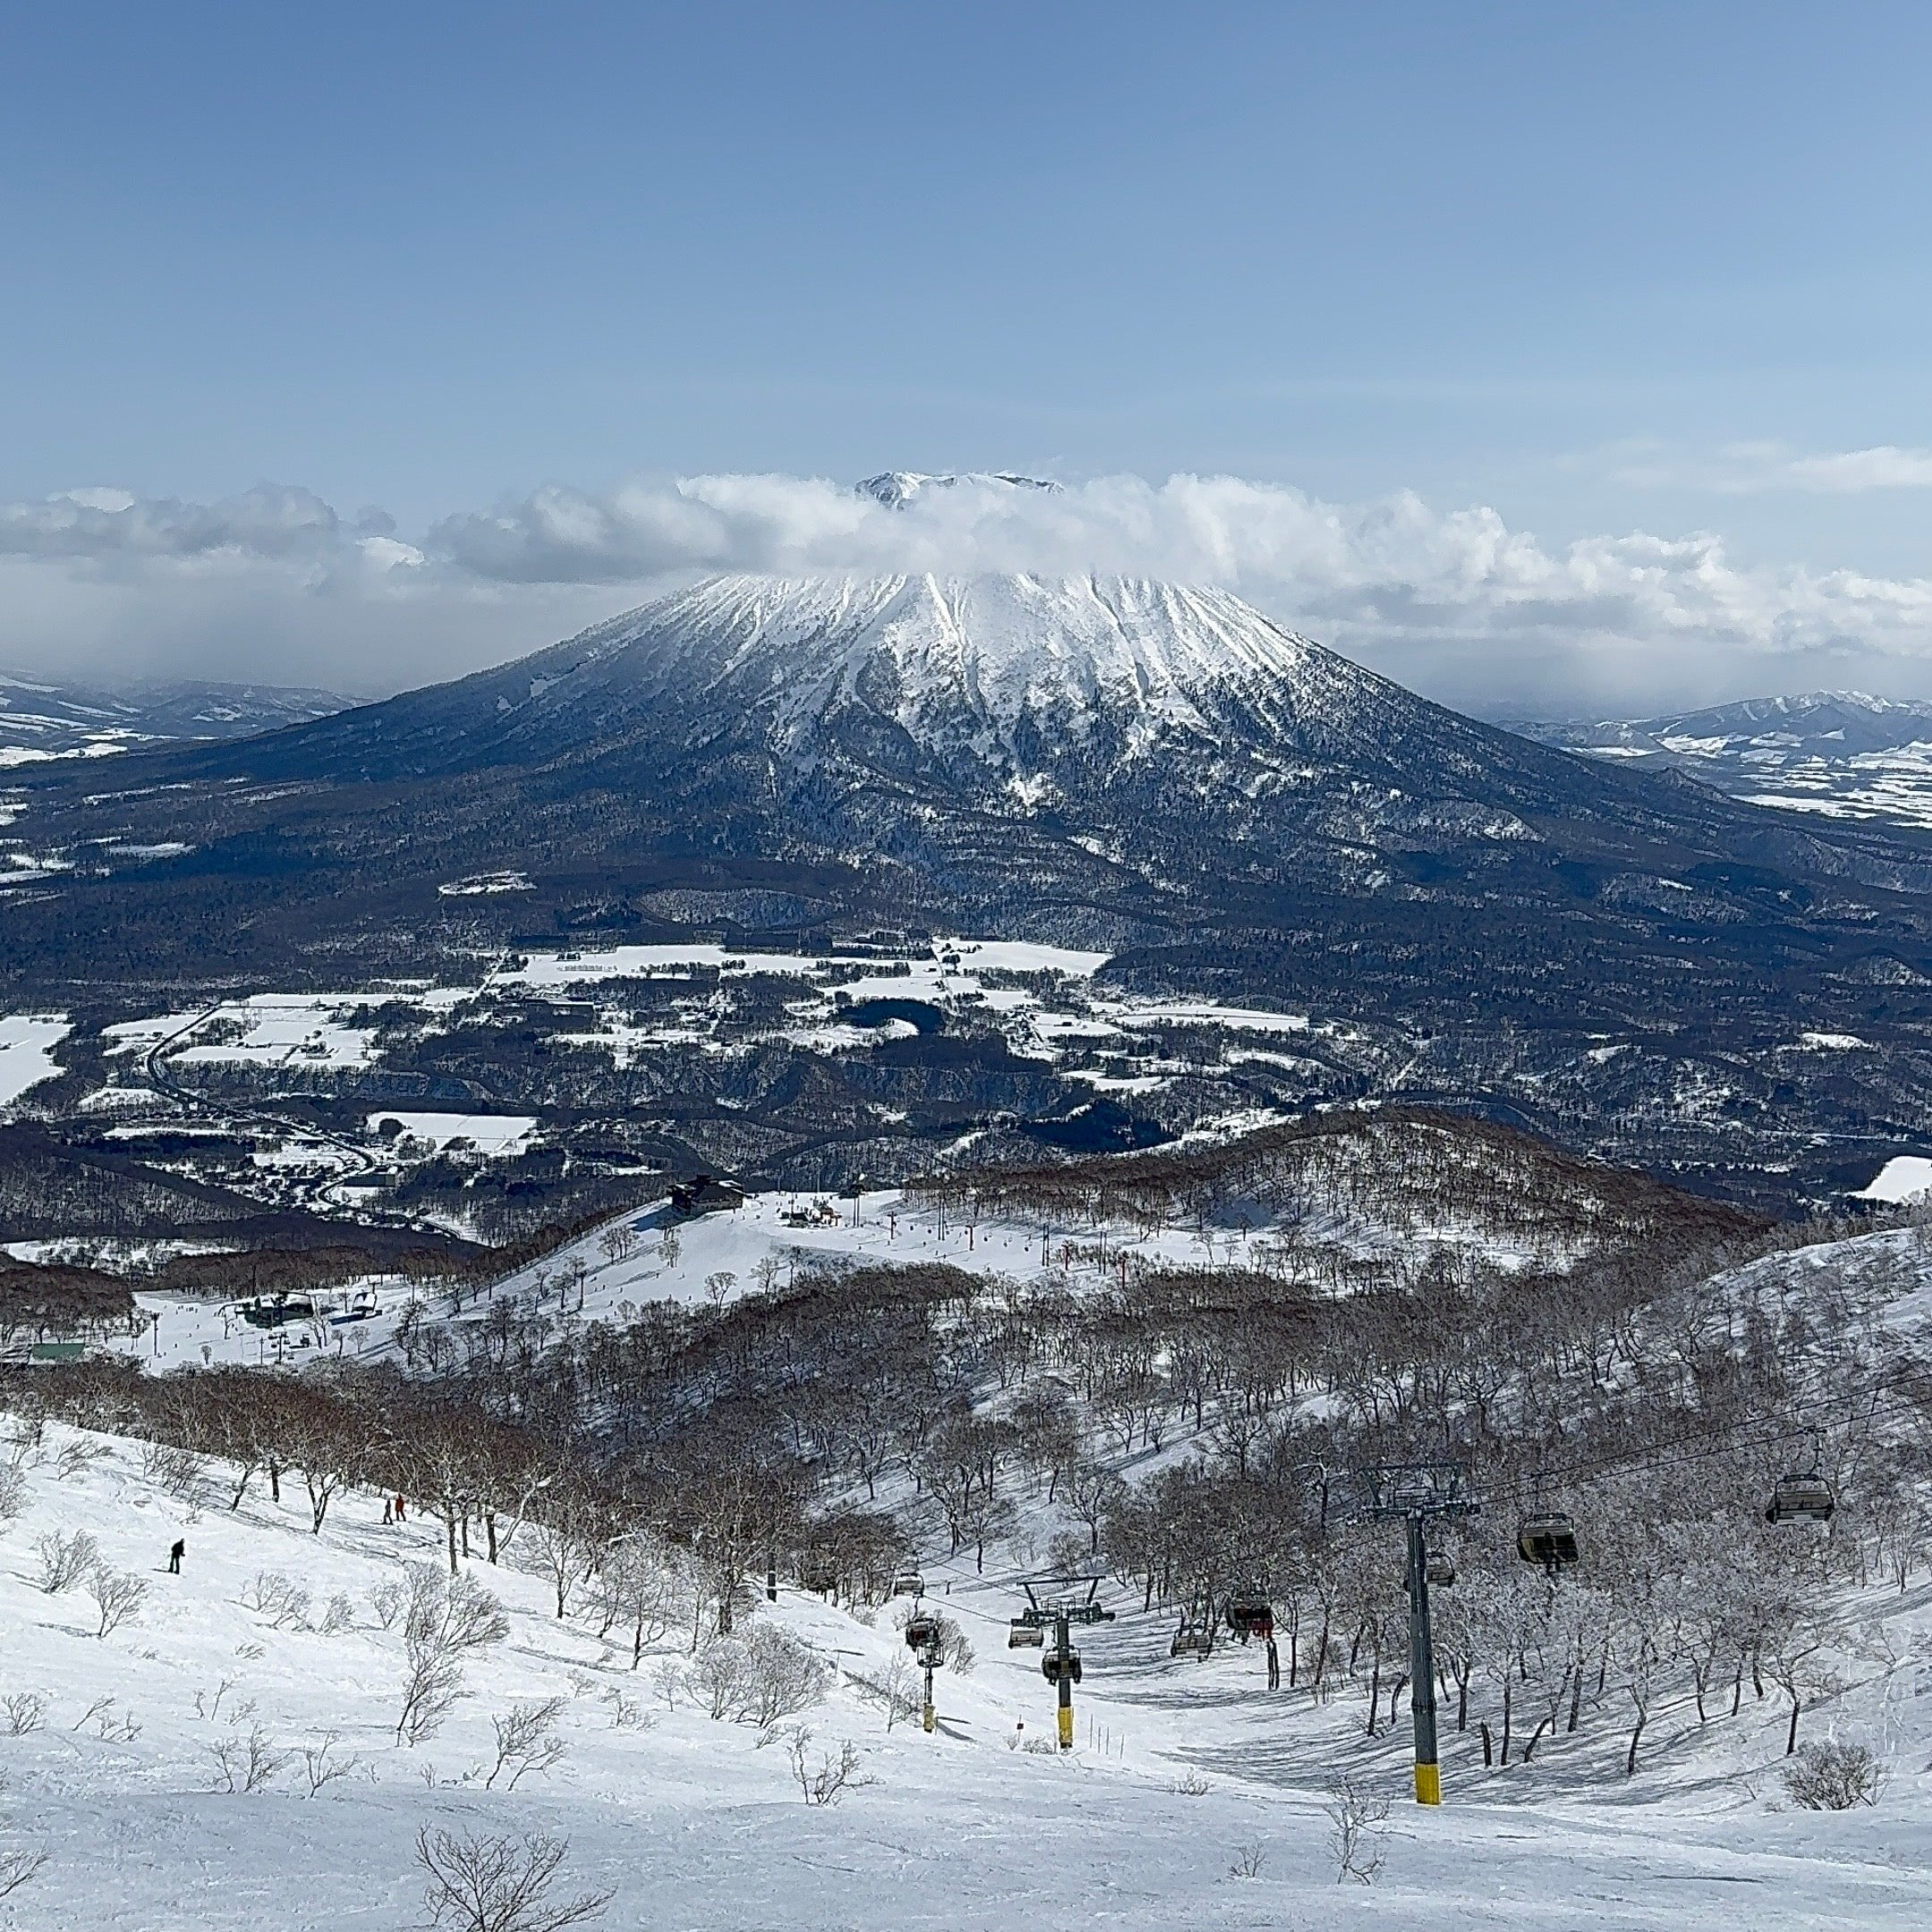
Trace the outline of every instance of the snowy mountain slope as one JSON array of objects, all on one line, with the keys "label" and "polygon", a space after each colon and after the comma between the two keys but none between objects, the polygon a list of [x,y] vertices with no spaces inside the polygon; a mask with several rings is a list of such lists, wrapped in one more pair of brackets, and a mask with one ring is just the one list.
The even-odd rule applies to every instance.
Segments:
[{"label": "snowy mountain slope", "polygon": [[112,693],[0,674],[0,770],[58,758],[95,757],[171,740],[233,738],[314,719],[347,708],[349,701],[328,692],[262,685],[197,682],[140,683]]},{"label": "snowy mountain slope", "polygon": [[896,470],[862,480],[855,487],[858,492],[871,497],[890,507],[899,508],[931,492],[962,487],[1009,490],[1020,495],[1034,491],[1055,493],[1061,488],[1055,482],[1011,472],[932,473]]},{"label": "snowy mountain slope", "polygon": [[[887,1724],[859,1680],[882,1680],[900,1646],[893,1608],[870,1624],[788,1588],[762,1613],[837,1664],[837,1679],[797,1717],[819,1749],[852,1740],[869,1783],[825,1809],[802,1804],[781,1738],[710,1717],[684,1689],[688,1633],[666,1633],[637,1671],[580,1615],[557,1620],[543,1579],[477,1562],[466,1567],[507,1609],[508,1636],[462,1657],[463,1693],[446,1722],[411,1748],[395,1742],[404,1647],[378,1603],[413,1562],[441,1566],[436,1527],[384,1525],[367,1494],[343,1495],[317,1536],[293,1482],[277,1506],[256,1485],[230,1513],[225,1465],[157,1481],[135,1444],[53,1426],[23,1454],[24,1510],[0,1535],[0,1698],[21,1700],[0,1730],[0,1851],[44,1851],[47,1862],[0,1909],[14,1924],[82,1932],[401,1930],[422,1920],[416,1831],[566,1836],[568,1886],[611,1889],[610,1926],[968,1928],[1009,1927],[1015,1912],[1153,1929],[1313,1923],[1370,1926],[1505,1918],[1529,1929],[1725,1925],[1744,1885],[1755,1923],[1778,1928],[1851,1922],[1881,1932],[1918,1925],[1932,1862],[1919,1766],[1932,1737],[1903,1672],[1853,1691],[1844,1722],[1883,1741],[1895,1774],[1879,1810],[1828,1816],[1776,1809],[1777,1715],[1698,1732],[1679,1713],[1652,1749],[1656,1768],[1606,1800],[1599,1766],[1484,1778],[1467,1736],[1446,1739],[1443,1809],[1397,1807],[1381,1843],[1387,1861],[1374,1888],[1336,1885],[1320,1779],[1338,1760],[1392,1798],[1407,1787],[1405,1732],[1364,1739],[1358,1701],[1262,1693],[1255,1655],[1233,1645],[1196,1665],[1166,1657],[1169,1619],[1136,1614],[1087,1633],[1071,1758],[1010,1749],[1051,1723],[1035,1654],[1000,1647],[1013,1584],[929,1559],[928,1588],[975,1640],[976,1669],[939,1674],[940,1731]],[[50,1596],[35,1587],[41,1538],[92,1535],[107,1566],[149,1585],[137,1613],[103,1638],[83,1588]],[[554,1698],[563,1755],[550,1768],[488,1789],[497,1717]],[[279,1761],[256,1792],[226,1790],[251,1744]],[[1902,1647],[1927,1610],[1920,1596],[1890,1607]],[[350,1769],[310,1795],[304,1753]],[[162,1562],[174,1536],[188,1545],[178,1578]]]},{"label": "snowy mountain slope", "polygon": [[[869,769],[874,777],[952,779],[985,796],[1068,766],[1068,804],[1121,768],[1147,766],[1179,751],[1201,762],[1214,784],[1238,793],[1253,769],[1271,774],[1274,787],[1316,787],[1343,762],[1342,783],[1395,767],[1431,790],[1461,777],[1573,777],[1562,764],[1423,701],[1277,625],[1228,593],[1124,578],[830,577],[787,580],[741,575],[714,578],[508,667],[350,715],[254,768],[367,775],[459,770],[512,760],[606,762],[626,752],[660,763],[663,751],[748,753],[804,777],[827,765]],[[1017,817],[1030,810],[1024,790],[1003,801]]]},{"label": "snowy mountain slope", "polygon": [[1636,720],[1527,722],[1510,726],[1546,742],[1609,754],[1664,751],[1682,756],[1734,756],[1794,752],[1844,754],[1888,750],[1932,738],[1932,702],[1884,699],[1856,691],[1824,691],[1748,700]]},{"label": "snowy mountain slope", "polygon": [[1743,702],[1648,719],[1513,723],[1509,728],[1537,740],[1604,760],[1677,769],[1751,803],[1843,818],[1864,819],[1921,827],[1932,825],[1932,702],[1887,700],[1856,692],[1820,692]]}]

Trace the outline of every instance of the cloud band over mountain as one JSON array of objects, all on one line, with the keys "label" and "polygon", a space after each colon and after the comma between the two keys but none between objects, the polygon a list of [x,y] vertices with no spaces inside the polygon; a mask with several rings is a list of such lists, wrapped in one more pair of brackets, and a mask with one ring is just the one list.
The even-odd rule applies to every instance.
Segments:
[{"label": "cloud band over mountain", "polygon": [[828,479],[720,473],[593,492],[555,484],[489,511],[448,515],[410,543],[379,509],[345,515],[309,490],[265,485],[206,506],[96,488],[0,507],[0,663],[272,677],[374,692],[455,674],[550,642],[569,630],[705,572],[1135,574],[1230,588],[1284,622],[1446,702],[1494,713],[1658,705],[1822,685],[1857,685],[1900,696],[1932,693],[1932,581],[1736,563],[1717,535],[1609,534],[1549,547],[1486,507],[1439,510],[1409,492],[1363,504],[1328,503],[1291,488],[1224,476],[1104,477],[1049,491],[971,479],[889,504]]}]

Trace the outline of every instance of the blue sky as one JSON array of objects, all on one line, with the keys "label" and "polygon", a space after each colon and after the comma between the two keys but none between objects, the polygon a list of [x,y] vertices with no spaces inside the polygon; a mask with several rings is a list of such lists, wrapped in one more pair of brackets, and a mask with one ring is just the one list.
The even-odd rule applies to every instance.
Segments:
[{"label": "blue sky", "polygon": [[[1472,705],[1520,687],[1528,600],[1549,700],[1705,694],[1668,645],[1676,616],[1604,617],[1572,547],[1711,533],[1743,590],[1696,618],[1710,695],[1823,681],[1932,689],[1921,624],[1931,442],[1924,93],[1932,9],[1849,6],[871,5],[8,8],[0,83],[0,660],[265,658],[366,685],[385,664],[427,674],[543,640],[549,626],[633,600],[660,569],[797,557],[796,545],[648,556],[634,581],[566,568],[541,592],[468,582],[430,533],[481,512],[523,516],[538,491],[620,515],[621,492],[693,477],[854,478],[884,467],[1024,469],[1065,480],[1229,475],[1331,507],[1357,549],[1320,582],[1247,557],[1242,589],[1420,684]],[[102,488],[95,521],[186,506],[209,522],[265,481],[328,505],[338,549],[388,530],[413,551],[409,595],[351,585],[341,558],[301,552],[302,608],[284,601],[259,545],[47,530],[46,498]],[[1382,592],[1342,609],[1378,506],[1414,504],[1453,532],[1477,512],[1560,570],[1572,624],[1523,589],[1463,609],[1433,652],[1425,628],[1459,565],[1386,559]],[[1412,604],[1401,639],[1374,616],[1401,592]]]}]

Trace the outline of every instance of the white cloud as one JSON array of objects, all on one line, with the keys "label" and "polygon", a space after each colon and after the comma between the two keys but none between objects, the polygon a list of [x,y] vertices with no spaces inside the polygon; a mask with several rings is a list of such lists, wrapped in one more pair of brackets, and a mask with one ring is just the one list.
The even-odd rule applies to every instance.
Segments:
[{"label": "white cloud", "polygon": [[1776,442],[1730,444],[1713,455],[1685,455],[1665,451],[1621,462],[1613,472],[1617,481],[1640,487],[1680,487],[1732,495],[1776,492],[1847,495],[1932,487],[1932,449],[1885,445],[1848,451],[1805,454]]},{"label": "white cloud", "polygon": [[1926,488],[1932,485],[1932,451],[1881,445],[1861,450],[1792,458],[1777,475],[1792,487],[1836,492],[1860,492],[1877,489]]},{"label": "white cloud", "polygon": [[275,557],[325,556],[343,536],[341,523],[329,505],[309,490],[264,484],[210,506],[137,498],[126,490],[104,487],[73,489],[38,502],[0,505],[0,555],[103,559],[115,557],[198,557],[230,553]]},{"label": "white cloud", "polygon": [[604,495],[555,485],[492,511],[447,517],[413,545],[377,510],[346,520],[310,491],[266,486],[206,507],[93,489],[0,509],[0,662],[70,669],[76,660],[374,689],[451,674],[538,646],[693,574],[717,570],[1121,572],[1225,584],[1286,622],[1445,701],[1497,714],[1628,707],[1642,711],[1702,699],[1849,683],[1907,695],[1932,691],[1932,581],[1733,564],[1718,536],[1604,535],[1554,549],[1480,506],[1443,512],[1407,492],[1366,504],[1330,504],[1292,489],[1228,477],[1102,478],[1046,493],[983,482],[922,492],[897,509],[824,478],[715,475],[629,485]]}]

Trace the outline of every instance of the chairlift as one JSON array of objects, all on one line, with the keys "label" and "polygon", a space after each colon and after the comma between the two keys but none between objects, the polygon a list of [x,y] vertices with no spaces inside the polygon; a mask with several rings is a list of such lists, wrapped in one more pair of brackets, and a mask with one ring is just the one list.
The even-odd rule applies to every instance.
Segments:
[{"label": "chairlift", "polygon": [[1246,1643],[1252,1638],[1272,1638],[1273,1630],[1272,1605],[1258,1593],[1246,1592],[1230,1597],[1225,1607],[1225,1616],[1229,1628]]},{"label": "chairlift", "polygon": [[[1060,1653],[1056,1649],[1044,1652],[1042,1660],[1043,1676],[1050,1682],[1059,1682],[1062,1673],[1062,1657]],[[1079,1683],[1082,1680],[1082,1664],[1078,1651],[1068,1650],[1064,1658],[1065,1675],[1072,1683]]]},{"label": "chairlift", "polygon": [[910,1596],[916,1598],[924,1596],[925,1590],[923,1574],[908,1571],[896,1574],[892,1587],[892,1596]]},{"label": "chairlift", "polygon": [[1045,1634],[1043,1628],[1022,1615],[1010,1620],[1008,1644],[1009,1648],[1029,1647],[1040,1647],[1043,1646]]},{"label": "chairlift", "polygon": [[1062,1606],[1069,1622],[1091,1626],[1116,1621],[1116,1613],[1102,1605],[1097,1599],[1100,1578],[1088,1579],[1089,1587],[1086,1597],[1077,1603],[1062,1600]]},{"label": "chairlift", "polygon": [[1810,1471],[1788,1473],[1777,1480],[1765,1513],[1767,1523],[1780,1525],[1796,1521],[1829,1522],[1834,1512],[1835,1502],[1832,1490],[1821,1474],[1815,1468]]},{"label": "chairlift", "polygon": [[908,1647],[917,1650],[938,1647],[941,1635],[940,1619],[934,1613],[921,1613],[912,1616],[905,1626],[904,1638]]},{"label": "chairlift", "polygon": [[1541,1567],[1551,1574],[1578,1562],[1579,1553],[1573,1519],[1566,1513],[1541,1511],[1524,1516],[1519,1527],[1518,1547],[1520,1559]]},{"label": "chairlift", "polygon": [[1214,1619],[1211,1599],[1197,1594],[1183,1611],[1181,1622],[1170,1644],[1170,1656],[1195,1655],[1204,1657],[1211,1654],[1213,1648]]},{"label": "chairlift", "polygon": [[1456,1571],[1451,1558],[1444,1553],[1430,1552],[1425,1564],[1425,1579],[1431,1587],[1445,1587],[1454,1585]]}]

